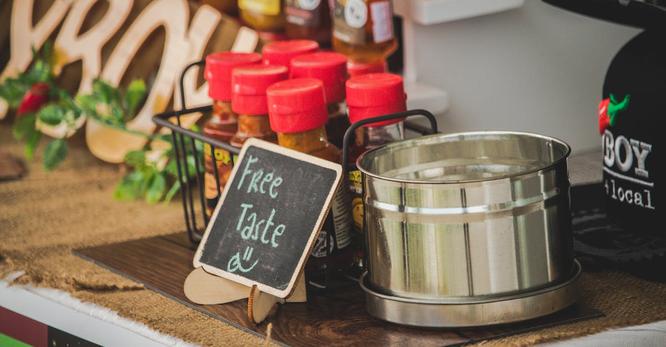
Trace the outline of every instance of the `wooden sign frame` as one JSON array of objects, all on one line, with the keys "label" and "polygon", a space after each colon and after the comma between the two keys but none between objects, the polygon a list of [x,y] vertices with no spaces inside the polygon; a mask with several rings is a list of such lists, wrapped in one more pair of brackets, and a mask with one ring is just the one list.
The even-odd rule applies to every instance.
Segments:
[{"label": "wooden sign frame", "polygon": [[321,211],[311,232],[304,250],[300,257],[296,267],[297,271],[293,273],[287,287],[282,290],[251,280],[237,274],[226,271],[201,262],[204,247],[212,230],[221,208],[230,190],[231,184],[225,186],[219,201],[208,224],[202,239],[196,251],[193,261],[194,268],[201,267],[207,272],[244,285],[251,288],[255,286],[261,291],[279,298],[287,298],[294,290],[299,276],[303,271],[304,264],[310,254],[330,208],[334,196],[342,181],[342,165],[289,149],[261,140],[252,138],[246,141],[239,154],[239,158],[234,166],[228,182],[231,183],[240,169],[245,154],[251,146],[269,151],[301,161],[332,170],[336,173],[333,187],[329,191]]}]

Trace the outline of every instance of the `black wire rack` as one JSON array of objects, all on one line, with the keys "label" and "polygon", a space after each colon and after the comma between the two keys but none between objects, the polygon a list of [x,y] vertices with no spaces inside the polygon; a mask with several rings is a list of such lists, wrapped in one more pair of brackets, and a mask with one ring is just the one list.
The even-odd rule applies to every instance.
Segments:
[{"label": "black wire rack", "polygon": [[[209,145],[210,149],[214,178],[217,185],[217,200],[221,195],[223,187],[220,186],[217,160],[215,154],[218,148],[229,152],[231,164],[233,167],[235,158],[240,152],[240,148],[235,147],[224,141],[220,141],[183,127],[182,117],[197,113],[209,114],[212,110],[212,105],[187,108],[184,84],[184,78],[187,72],[195,67],[203,67],[205,63],[204,59],[185,66],[180,76],[180,101],[184,108],[157,114],[151,119],[158,125],[171,130],[172,142],[181,189],[180,193],[182,202],[183,213],[187,234],[192,246],[196,246],[200,241],[211,216],[208,211],[204,191],[204,154],[198,151],[197,142]],[[419,116],[425,117],[429,122],[429,127],[411,122],[405,122],[405,129],[421,135],[437,133],[437,122],[433,114],[425,110],[413,110],[366,119],[351,125],[344,135],[342,153],[342,164],[346,174],[342,177],[347,177],[346,173],[350,168],[348,164],[349,148],[357,128],[371,123],[395,119]],[[191,168],[187,161],[188,153],[194,153],[194,172],[189,172]]]}]

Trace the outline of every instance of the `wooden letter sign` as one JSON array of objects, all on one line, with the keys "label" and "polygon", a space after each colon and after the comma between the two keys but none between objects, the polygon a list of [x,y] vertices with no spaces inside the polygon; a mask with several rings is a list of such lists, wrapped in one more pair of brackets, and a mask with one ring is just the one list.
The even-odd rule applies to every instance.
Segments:
[{"label": "wooden letter sign", "polygon": [[281,298],[287,298],[292,291],[324,220],[336,189],[340,183],[342,170],[340,165],[256,139],[251,139],[245,144],[194,258],[194,267],[202,267],[205,271],[250,287],[255,286],[262,292]]}]

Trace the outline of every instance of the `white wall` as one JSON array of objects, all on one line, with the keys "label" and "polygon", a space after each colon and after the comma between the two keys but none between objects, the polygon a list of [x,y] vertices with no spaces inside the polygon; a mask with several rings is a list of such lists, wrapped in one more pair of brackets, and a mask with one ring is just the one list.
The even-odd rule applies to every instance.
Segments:
[{"label": "white wall", "polygon": [[557,137],[566,141],[577,151],[594,148],[599,145],[596,110],[606,70],[612,58],[622,45],[640,31],[636,29],[612,24],[558,9],[537,0],[527,0],[520,8],[499,13],[427,26],[411,23],[414,35],[412,44],[416,51],[414,55],[417,81],[446,90],[451,104],[448,112],[440,118],[442,132],[477,130],[515,130],[536,132]]}]

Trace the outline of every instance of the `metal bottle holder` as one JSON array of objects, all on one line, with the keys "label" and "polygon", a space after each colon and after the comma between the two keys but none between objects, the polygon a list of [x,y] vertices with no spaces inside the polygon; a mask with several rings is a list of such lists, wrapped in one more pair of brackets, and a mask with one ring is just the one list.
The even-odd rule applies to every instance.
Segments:
[{"label": "metal bottle holder", "polygon": [[[240,148],[235,147],[226,142],[215,139],[185,128],[182,125],[181,117],[195,113],[208,113],[212,111],[212,105],[202,106],[164,112],[155,115],[152,119],[156,124],[171,130],[172,143],[175,154],[178,174],[181,187],[181,196],[184,218],[188,237],[193,247],[201,241],[205,228],[211,218],[207,212],[204,192],[203,163],[205,159],[197,153],[196,141],[210,145],[212,154],[218,147],[231,153],[231,165],[234,165],[235,155],[240,154]],[[348,168],[348,148],[353,138],[356,129],[366,124],[388,120],[412,117],[420,115],[426,117],[430,123],[430,128],[424,127],[418,124],[405,123],[406,129],[422,135],[437,132],[437,125],[434,115],[424,110],[411,110],[403,112],[371,118],[353,124],[345,133],[342,160],[345,178]],[[206,64],[204,59],[187,65],[182,72],[179,80],[181,105],[186,105],[186,98],[184,88],[184,77],[189,70],[195,67],[202,67]],[[222,187],[220,187],[216,155],[211,155],[212,165],[217,186],[218,199],[221,195]],[[189,180],[190,174],[187,162],[187,151],[194,153],[195,166],[194,179]],[[196,207],[197,193],[200,206]]]}]

